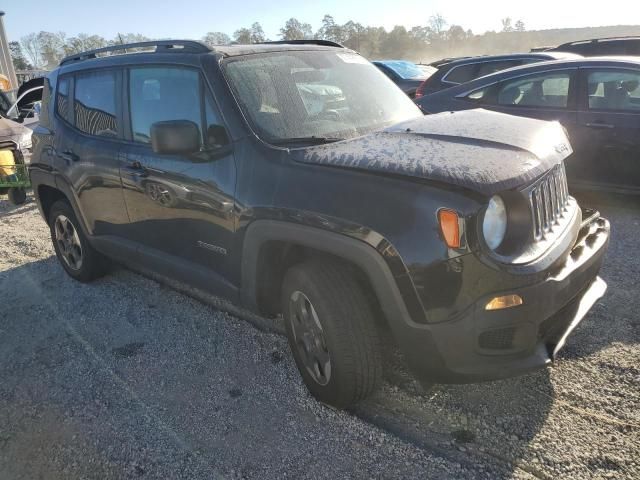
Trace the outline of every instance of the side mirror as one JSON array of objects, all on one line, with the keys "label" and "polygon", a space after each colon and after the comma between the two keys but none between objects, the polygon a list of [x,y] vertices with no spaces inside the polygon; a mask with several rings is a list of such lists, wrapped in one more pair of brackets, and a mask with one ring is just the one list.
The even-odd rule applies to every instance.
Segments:
[{"label": "side mirror", "polygon": [[161,154],[190,154],[200,151],[200,134],[199,129],[196,123],[185,120],[172,120],[170,121],[163,121],[152,124],[150,133],[151,137],[151,144],[154,152]]},{"label": "side mirror", "polygon": [[212,148],[216,148],[228,145],[231,143],[226,130],[222,125],[212,124],[207,128],[206,137],[207,146]]}]

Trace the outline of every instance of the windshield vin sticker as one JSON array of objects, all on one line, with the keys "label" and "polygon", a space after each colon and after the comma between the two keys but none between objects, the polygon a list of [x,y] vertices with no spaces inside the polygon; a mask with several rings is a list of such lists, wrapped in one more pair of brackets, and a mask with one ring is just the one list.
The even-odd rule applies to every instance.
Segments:
[{"label": "windshield vin sticker", "polygon": [[359,55],[355,54],[337,53],[339,54],[336,54],[340,59],[346,63],[352,63],[367,64],[369,63],[366,59]]}]

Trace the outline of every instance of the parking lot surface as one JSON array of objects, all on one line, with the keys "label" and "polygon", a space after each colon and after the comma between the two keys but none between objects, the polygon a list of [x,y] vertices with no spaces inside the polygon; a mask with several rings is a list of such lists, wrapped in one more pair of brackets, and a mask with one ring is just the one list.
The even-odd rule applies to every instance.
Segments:
[{"label": "parking lot surface", "polygon": [[32,199],[18,208],[0,199],[0,478],[399,478],[640,478],[640,200],[589,195],[581,201],[597,206],[612,223],[612,240],[602,275],[610,289],[573,334],[553,367],[518,378],[481,384],[422,388],[393,376],[375,397],[350,412],[337,412],[312,400],[301,382],[283,336],[269,320],[225,312],[118,265],[109,275],[91,284],[80,284],[67,277],[53,255],[48,231]]}]

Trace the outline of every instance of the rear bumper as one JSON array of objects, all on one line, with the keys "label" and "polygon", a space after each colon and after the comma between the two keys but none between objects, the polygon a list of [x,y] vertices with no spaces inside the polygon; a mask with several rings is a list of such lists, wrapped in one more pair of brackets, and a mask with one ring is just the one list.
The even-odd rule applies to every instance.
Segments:
[{"label": "rear bumper", "polygon": [[[606,290],[606,284],[598,275],[609,241],[609,222],[597,216],[583,224],[577,240],[563,264],[554,268],[544,280],[504,291],[490,292],[482,296],[469,308],[453,320],[431,325],[405,325],[400,334],[396,329],[396,337],[410,365],[418,377],[442,383],[463,383],[511,377],[543,366],[551,362],[568,337]],[[485,306],[493,297],[507,294],[516,294],[523,298],[523,305],[501,310],[486,311]]]}]

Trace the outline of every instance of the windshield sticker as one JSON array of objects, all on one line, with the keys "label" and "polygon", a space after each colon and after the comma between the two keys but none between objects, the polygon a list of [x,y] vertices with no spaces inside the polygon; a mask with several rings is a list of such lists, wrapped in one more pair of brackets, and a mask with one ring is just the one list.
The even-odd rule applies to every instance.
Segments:
[{"label": "windshield sticker", "polygon": [[339,53],[337,54],[336,54],[340,59],[346,63],[350,63],[367,64],[369,63],[366,59],[361,56],[356,54],[351,54]]}]

